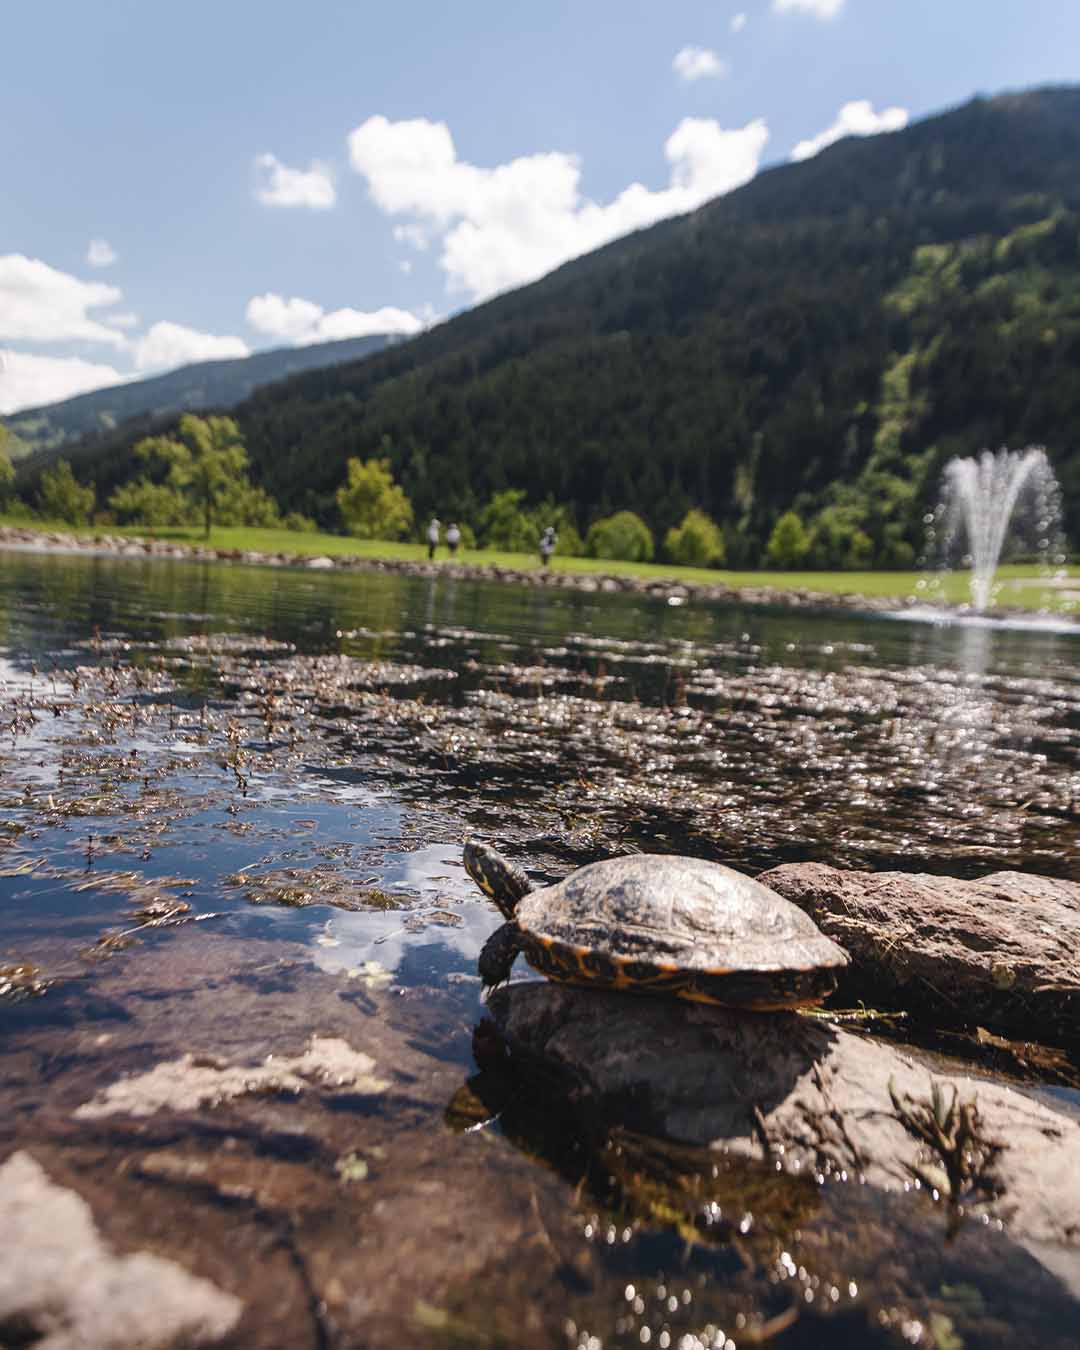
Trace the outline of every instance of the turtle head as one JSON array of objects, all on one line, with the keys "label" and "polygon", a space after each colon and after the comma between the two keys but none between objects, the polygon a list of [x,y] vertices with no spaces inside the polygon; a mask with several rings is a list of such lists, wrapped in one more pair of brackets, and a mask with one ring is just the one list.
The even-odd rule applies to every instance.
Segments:
[{"label": "turtle head", "polygon": [[516,905],[532,888],[524,873],[488,845],[469,840],[464,847],[464,865],[469,875],[476,883],[496,904],[506,918],[513,919]]}]

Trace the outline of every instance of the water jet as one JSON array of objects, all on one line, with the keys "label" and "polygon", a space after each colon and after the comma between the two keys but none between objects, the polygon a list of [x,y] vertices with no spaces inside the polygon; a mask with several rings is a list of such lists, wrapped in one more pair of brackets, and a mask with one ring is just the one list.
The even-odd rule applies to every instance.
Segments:
[{"label": "water jet", "polygon": [[1046,565],[1064,561],[1060,554],[1061,491],[1044,448],[1033,446],[1020,451],[984,449],[978,456],[952,458],[944,467],[942,503],[929,521],[928,545],[939,544],[938,555],[942,568],[970,568],[970,608],[981,615],[992,605],[997,569],[1007,550],[1014,556],[1037,557]]}]

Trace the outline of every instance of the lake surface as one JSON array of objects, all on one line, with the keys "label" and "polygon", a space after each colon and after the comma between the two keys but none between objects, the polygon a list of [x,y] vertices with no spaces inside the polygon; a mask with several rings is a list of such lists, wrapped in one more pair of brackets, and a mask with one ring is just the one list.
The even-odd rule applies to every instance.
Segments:
[{"label": "lake surface", "polygon": [[[4,1153],[27,1147],[57,1183],[80,1190],[109,1241],[165,1252],[245,1300],[240,1345],[614,1345],[1074,1345],[1080,1338],[1080,1304],[1007,1234],[972,1222],[952,1236],[926,1197],[827,1184],[809,1210],[785,1196],[762,1241],[692,1242],[640,1162],[631,1175],[599,1183],[591,1146],[547,1099],[495,1100],[472,1044],[484,1017],[475,958],[501,920],[462,871],[461,842],[470,833],[499,845],[540,881],[624,849],[688,851],[753,872],[794,859],[972,875],[1007,867],[1080,880],[1080,636],[1020,629],[947,626],[860,615],[696,604],[370,573],[336,573],[0,552],[0,1080]],[[361,1087],[336,1093],[303,1086],[182,1103],[140,1117],[108,1108],[108,1088],[189,1054],[210,1073],[303,1055],[312,1035],[343,1039],[373,1062]],[[678,1175],[714,1176],[712,1162],[680,1156]]]}]

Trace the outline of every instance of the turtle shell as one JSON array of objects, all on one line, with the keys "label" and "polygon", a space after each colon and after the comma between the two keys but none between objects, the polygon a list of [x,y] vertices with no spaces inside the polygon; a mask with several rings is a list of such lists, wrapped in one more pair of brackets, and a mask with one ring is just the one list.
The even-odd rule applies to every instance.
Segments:
[{"label": "turtle shell", "polygon": [[553,979],[647,992],[666,993],[701,1001],[762,1010],[818,1003],[835,988],[835,971],[848,963],[847,953],[823,934],[803,910],[750,877],[714,862],[669,855],[634,855],[602,861],[577,870],[557,884],[526,894],[515,910],[523,950],[530,963]]}]

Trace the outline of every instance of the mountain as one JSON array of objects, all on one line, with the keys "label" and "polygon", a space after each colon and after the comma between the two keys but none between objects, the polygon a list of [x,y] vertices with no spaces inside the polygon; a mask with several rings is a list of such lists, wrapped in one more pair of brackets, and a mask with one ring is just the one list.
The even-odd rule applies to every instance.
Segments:
[{"label": "mountain", "polygon": [[360,359],[387,346],[393,339],[383,334],[311,345],[258,352],[249,357],[193,363],[159,376],[129,382],[1,417],[0,421],[18,438],[20,456],[42,449],[58,449],[70,442],[116,428],[121,423],[136,417],[157,418],[182,412],[229,408],[250,396],[258,387],[307,370]]},{"label": "mountain", "polygon": [[[1071,538],[1080,541],[1080,88],[1066,87],[983,98],[891,134],[839,142],[812,159],[767,170],[738,191],[579,258],[545,277],[364,360],[308,372],[259,390],[236,409],[259,480],[283,505],[334,520],[333,497],[349,456],[386,454],[419,514],[473,520],[492,492],[511,486],[570,505],[581,527],[612,509],[633,508],[661,533],[694,504],[724,523],[731,562],[757,563],[779,514],[794,508],[814,534],[813,559],[827,565],[910,564],[919,545],[922,517],[946,457],[990,446],[1045,443],[1064,485]],[[134,433],[123,430],[70,454],[79,477],[97,481],[100,499],[130,472]]]}]

